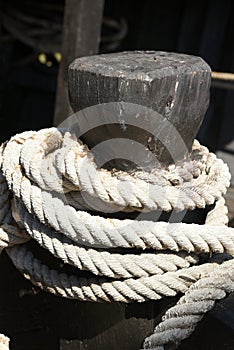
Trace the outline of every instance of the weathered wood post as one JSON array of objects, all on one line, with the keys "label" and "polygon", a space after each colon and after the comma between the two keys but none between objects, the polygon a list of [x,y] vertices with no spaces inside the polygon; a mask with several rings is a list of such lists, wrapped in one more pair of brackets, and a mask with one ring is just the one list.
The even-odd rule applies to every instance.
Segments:
[{"label": "weathered wood post", "polygon": [[[128,111],[123,115],[124,111],[120,109],[121,119],[116,111],[116,116],[103,126],[90,130],[89,125],[88,115],[85,127],[89,129],[82,138],[91,148],[106,139],[113,137],[132,139],[144,145],[162,165],[182,160],[191,149],[192,143],[205,114],[209,102],[210,68],[200,57],[171,53],[148,51],[136,51],[113,54],[101,55],[77,59],[69,67],[69,87],[70,103],[75,113],[87,107],[113,102],[125,102],[147,107],[153,110],[158,114],[151,115],[147,113],[139,116],[142,120],[138,123],[139,115],[135,114],[134,124],[123,129],[123,123],[129,123],[124,118],[128,118]],[[170,154],[177,145],[179,137],[183,138],[175,155]],[[140,126],[141,130],[137,129],[135,125]],[[162,140],[159,135],[163,135]]]},{"label": "weathered wood post", "polygon": [[[87,107],[98,105],[96,110],[100,112],[95,118],[102,118],[102,112],[106,109],[100,110],[98,106],[105,103],[110,114],[109,125],[106,119],[101,121],[98,126],[94,127],[88,117],[90,113],[86,112],[83,122],[81,136],[83,140],[91,149],[104,141],[117,138],[131,140],[143,145],[146,153],[140,164],[141,168],[149,167],[148,153],[154,156],[150,158],[150,166],[157,164],[162,167],[174,162],[179,162],[188,156],[195,136],[201,123],[209,102],[210,70],[209,66],[199,57],[171,53],[148,51],[140,52],[136,51],[87,57],[76,59],[69,68],[69,92],[71,105],[75,113]],[[134,303],[127,305],[114,303],[104,304],[73,302],[65,302],[63,307],[57,310],[55,317],[64,319],[63,333],[60,348],[64,350],[79,349],[112,350],[135,350],[141,348],[143,339],[152,332],[155,324],[168,301],[163,300],[159,302],[149,302],[141,304]],[[123,161],[124,156],[117,156],[123,151],[115,153],[114,147],[112,159],[108,158],[108,165],[127,170],[134,168],[137,162],[132,161],[128,162]],[[125,107],[132,106],[133,113],[118,115],[124,111],[118,109],[112,113],[108,106],[116,106],[116,102],[120,102],[119,106],[126,112]],[[135,112],[136,105],[143,106],[143,113],[139,106],[140,115]],[[126,118],[130,114],[135,122],[129,124]],[[144,112],[146,107],[154,111],[153,115]],[[68,329],[72,322],[72,331]]]},{"label": "weathered wood post", "polygon": [[94,1],[90,0],[66,0],[65,2],[64,15],[61,52],[62,54],[62,61],[59,67],[55,108],[54,125],[57,125],[62,122],[65,117],[69,115],[70,110],[67,87],[67,72],[69,64],[75,59],[73,58],[91,55],[98,53],[101,34],[102,16],[104,4],[104,0],[98,0]]}]

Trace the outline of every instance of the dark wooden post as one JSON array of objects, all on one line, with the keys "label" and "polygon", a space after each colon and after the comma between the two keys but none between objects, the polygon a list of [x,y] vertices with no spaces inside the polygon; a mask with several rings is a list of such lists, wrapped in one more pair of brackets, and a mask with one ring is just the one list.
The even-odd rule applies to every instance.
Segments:
[{"label": "dark wooden post", "polygon": [[[147,113],[139,107],[139,114],[134,106],[132,112],[137,116],[130,120],[135,124],[122,128],[123,124],[128,125],[128,116],[131,111],[127,111],[124,115],[123,110],[116,111],[115,120],[117,124],[113,125],[113,120],[109,119],[112,125],[105,125],[85,133],[82,137],[84,142],[92,147],[104,140],[113,137],[132,139],[142,144],[154,154],[156,158],[162,165],[183,159],[190,150],[195,136],[202,121],[209,102],[210,68],[200,57],[171,53],[150,51],[114,53],[76,59],[69,68],[69,88],[70,100],[73,111],[77,112],[87,107],[112,102],[120,102],[131,103],[147,107],[155,112],[155,114]],[[87,119],[85,127],[89,127],[88,112]],[[118,112],[122,112],[120,124]],[[182,142],[178,143],[180,136]],[[127,108],[131,108],[130,104]],[[146,164],[148,160],[146,156]]]},{"label": "dark wooden post", "polygon": [[56,101],[55,108],[54,125],[58,125],[71,114],[71,109],[69,104],[67,84],[67,73],[69,64],[77,57],[92,55],[98,52],[101,33],[102,15],[104,3],[104,0],[66,0],[65,4],[64,19],[62,37],[62,61],[60,65],[58,77]]},{"label": "dark wooden post", "polygon": [[[106,110],[111,124],[107,125],[108,120],[104,120],[105,125],[93,128],[91,119],[89,119],[89,112],[83,114],[84,118],[79,126],[82,130],[89,130],[82,135],[83,140],[91,147],[111,138],[123,138],[137,141],[154,154],[155,160],[159,161],[162,166],[174,161],[178,161],[184,158],[186,151],[190,151],[193,140],[201,123],[208,105],[210,80],[210,68],[202,59],[197,57],[170,53],[149,51],[145,52],[130,52],[95,56],[76,59],[69,68],[69,86],[70,102],[75,113],[87,107],[98,105],[96,118],[102,118]],[[159,302],[148,302],[141,304],[134,303],[127,305],[116,303],[105,304],[72,302],[65,303],[62,307],[55,309],[55,319],[62,319],[64,338],[60,343],[60,350],[82,350],[87,349],[94,350],[136,350],[141,348],[144,338],[150,334],[169,300],[163,300]],[[132,126],[128,124],[127,114],[121,116],[120,121],[118,113],[123,111],[118,109],[111,113],[112,104],[108,105],[107,109],[99,110],[101,103],[120,102],[121,103],[132,103],[153,109],[157,114],[144,114],[141,109],[141,114],[133,116],[133,120],[141,117],[142,128]],[[176,148],[177,141],[169,131],[168,124],[172,124],[184,142],[185,148],[180,148],[172,160],[168,149]],[[161,120],[155,125],[160,127],[160,131],[151,127],[155,117],[167,121],[165,129],[161,127]],[[125,168],[125,164],[120,161],[113,164],[117,167]],[[165,139],[159,143],[159,131]],[[149,137],[149,129],[154,134],[155,138]],[[142,162],[143,167],[149,164]]]}]

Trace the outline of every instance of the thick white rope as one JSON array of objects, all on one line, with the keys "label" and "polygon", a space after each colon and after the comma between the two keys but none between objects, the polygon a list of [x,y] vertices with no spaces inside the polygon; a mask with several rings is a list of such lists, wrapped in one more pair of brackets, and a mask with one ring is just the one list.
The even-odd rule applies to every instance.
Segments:
[{"label": "thick white rope", "polygon": [[[109,281],[102,278],[78,279],[74,276],[66,277],[50,270],[34,257],[30,251],[26,253],[27,247],[24,248],[23,253],[19,246],[7,251],[17,268],[24,273],[26,277],[29,276],[34,279],[31,272],[36,271],[37,278],[35,283],[46,290],[49,286],[51,292],[63,296],[75,298],[82,300],[89,300],[96,301],[100,298],[106,300],[106,294],[108,294],[108,300],[112,300],[126,302],[132,299],[139,302],[144,300],[161,298],[161,295],[168,296],[176,295],[177,292],[183,292],[188,289],[188,280],[189,285],[208,272],[213,271],[214,264],[204,264],[195,268],[183,269],[176,272],[171,272],[165,273],[161,276],[154,275],[152,277],[143,277],[139,279],[127,279],[123,281]],[[44,235],[47,235],[47,239],[51,246],[51,231],[44,231]],[[29,229],[27,215],[24,222],[29,233],[33,234]],[[71,278],[77,287],[74,292],[72,288]],[[66,279],[65,285],[68,289],[64,291],[62,286]],[[41,233],[36,230],[36,236],[39,232],[39,243],[41,240]],[[56,245],[59,238],[55,233]],[[86,293],[83,292],[83,283],[85,287]],[[216,216],[219,208],[215,208]],[[59,252],[61,246],[57,246]],[[19,216],[22,215],[19,210]],[[221,254],[224,250],[220,250]],[[60,278],[63,281],[59,282]]]},{"label": "thick white rope", "polygon": [[[62,148],[62,134],[56,128],[42,130],[33,136],[32,132],[17,135],[10,140],[6,146],[3,156],[3,171],[9,186],[12,187],[12,173],[17,165],[21,165],[27,177],[37,184],[42,188],[64,192],[63,177],[68,178],[78,190],[86,192],[94,197],[99,197],[102,201],[124,207],[132,207],[136,210],[153,210],[160,209],[167,211],[174,209],[183,210],[212,204],[224,194],[230,182],[230,175],[227,166],[212,153],[208,153],[206,148],[201,146],[196,143],[191,158],[204,158],[199,160],[196,168],[201,174],[190,181],[180,183],[176,176],[169,181],[165,175],[163,185],[158,184],[163,177],[151,171],[147,176],[147,181],[140,179],[141,171],[137,172],[133,175],[122,172],[111,172],[104,169],[97,169],[92,155],[87,148],[78,141],[74,141],[74,137],[64,137],[65,141],[69,139]],[[61,157],[55,152],[53,168],[49,161],[50,171],[46,171],[48,164],[44,159],[47,154],[57,150],[57,146],[61,146]],[[131,184],[131,190],[127,191],[126,180]],[[163,172],[169,174],[168,178],[172,177],[171,171]],[[205,162],[205,169],[199,164]],[[182,169],[178,165],[178,173]],[[178,186],[173,182],[178,180]],[[71,150],[75,155],[70,155]],[[147,174],[143,172],[143,178]],[[190,162],[187,167],[191,167]],[[23,147],[24,143],[28,146]]]},{"label": "thick white rope", "polygon": [[81,270],[90,270],[93,274],[116,278],[129,278],[133,276],[137,277],[141,277],[158,274],[162,274],[167,271],[175,271],[180,268],[189,267],[190,263],[194,264],[198,262],[198,257],[193,254],[187,254],[183,252],[175,254],[171,252],[155,253],[141,253],[121,254],[113,252],[104,251],[100,251],[90,248],[86,248],[78,245],[70,239],[49,227],[44,225],[35,218],[30,215],[19,202],[17,205],[17,215],[31,237],[38,242],[41,246],[49,251],[55,256],[63,260],[63,262],[76,266]]},{"label": "thick white rope", "polygon": [[0,334],[0,350],[9,350],[9,342],[10,342],[9,338],[5,336],[2,334]]},{"label": "thick white rope", "polygon": [[[87,212],[81,211],[77,211],[72,207],[64,202],[64,198],[56,195],[52,192],[43,191],[26,177],[23,173],[19,162],[22,139],[21,135],[14,138],[19,142],[12,142],[14,146],[13,153],[13,157],[10,156],[8,144],[3,153],[3,170],[8,182],[9,187],[13,192],[15,197],[20,199],[31,214],[36,215],[41,222],[52,227],[57,231],[61,232],[78,243],[106,248],[117,247],[127,247],[163,249],[168,249],[175,250],[182,249],[193,252],[197,244],[204,252],[207,245],[215,243],[215,236],[220,233],[219,228],[195,225],[189,225],[189,231],[186,224],[178,224],[154,223],[150,221],[121,220],[115,219],[106,219],[97,215],[93,216]],[[220,182],[226,181],[226,186],[228,185],[230,176],[225,173],[226,166],[224,166],[224,176],[220,178]],[[222,245],[229,242],[227,233],[227,239],[223,238]],[[201,242],[200,234],[205,238],[205,243]],[[211,187],[216,186],[216,181]],[[210,203],[213,203],[214,197]]]},{"label": "thick white rope", "polygon": [[[216,301],[225,297],[227,293],[234,292],[234,277],[233,262],[232,260],[225,262],[222,261],[222,255],[220,258],[215,256],[210,260],[223,262],[218,268],[211,272],[209,276],[201,279],[190,287],[183,297],[179,300],[175,307],[169,309],[162,318],[162,322],[158,325],[156,327],[152,335],[145,339],[144,345],[144,349],[159,350],[164,350],[164,346],[173,345],[173,349],[177,348],[182,340],[187,338],[194,330],[200,320],[204,317],[205,313],[212,309]],[[216,205],[214,209],[207,214],[206,223],[212,224],[227,225],[228,221],[227,212],[228,214],[224,199],[221,199]]]},{"label": "thick white rope", "polygon": [[144,341],[144,349],[163,350],[165,345],[173,344],[178,346],[181,341],[189,336],[194,330],[197,324],[203,317],[205,313],[212,309],[216,301],[224,298],[226,294],[234,291],[234,271],[233,260],[222,263],[223,264],[215,269],[215,272],[211,272],[210,275],[202,278],[189,288],[188,290],[175,306],[169,309],[162,318],[162,322],[156,327],[153,334]]},{"label": "thick white rope", "polygon": [[45,265],[30,252],[25,245],[21,245],[7,249],[8,254],[17,268],[23,273],[26,278],[30,278],[34,283],[43,289],[57,295],[69,298],[73,298],[85,301],[108,301],[129,302],[133,301],[142,302],[148,300],[158,300],[165,296],[174,296],[179,292],[185,293],[190,285],[195,282],[204,275],[208,275],[214,268],[217,264],[204,264],[200,266],[196,266],[179,270],[175,272],[167,272],[162,275],[155,275],[148,277],[144,277],[137,279],[129,279],[118,281],[109,281],[104,278],[78,278],[74,275],[69,276],[65,274],[61,274]]},{"label": "thick white rope", "polygon": [[[227,166],[197,142],[194,142],[191,159],[165,169],[155,169],[148,172],[138,171],[131,173],[98,169],[88,148],[72,135],[56,129],[52,128],[34,132],[26,132],[15,136],[6,144],[2,145],[0,153],[2,168],[0,175],[0,249],[8,247],[7,252],[18,269],[35,284],[54,294],[69,298],[74,298],[85,301],[114,301],[123,302],[157,300],[165,296],[175,296],[178,292],[187,293],[185,299],[194,304],[194,294],[199,295],[201,289],[208,289],[201,284],[211,278],[209,299],[206,297],[207,305],[222,297],[230,288],[220,290],[212,276],[213,269],[217,270],[217,275],[228,277],[232,272],[232,260],[225,263],[221,253],[228,253],[230,258],[234,255],[234,229],[227,227],[227,210],[223,198],[230,181],[230,176]],[[101,216],[101,212],[121,211],[127,213],[133,211],[144,212],[156,210],[168,211],[201,208],[215,203],[214,209],[208,213],[205,225],[158,222],[146,220],[114,219]],[[165,317],[166,325],[164,333],[164,322],[145,343],[145,348],[157,348],[175,340],[178,344],[194,327],[201,317],[192,317],[186,302],[181,302],[186,318]],[[92,273],[92,277],[85,278],[72,275],[59,274],[34,256],[28,248],[27,242],[31,237],[44,248],[67,264]],[[199,253],[220,253],[219,264],[215,262],[189,267],[193,264],[199,264]],[[193,284],[198,292],[190,294],[190,288]],[[182,329],[185,321],[188,329]],[[96,213],[86,212],[95,209]],[[139,250],[131,252],[132,247]],[[182,334],[175,338],[176,333]]]}]

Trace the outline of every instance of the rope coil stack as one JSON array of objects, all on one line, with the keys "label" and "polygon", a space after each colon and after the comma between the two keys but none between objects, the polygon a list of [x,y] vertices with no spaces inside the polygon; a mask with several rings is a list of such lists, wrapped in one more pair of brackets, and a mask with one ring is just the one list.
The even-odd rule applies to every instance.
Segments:
[{"label": "rope coil stack", "polygon": [[[134,173],[97,168],[94,158],[86,145],[69,132],[53,128],[35,132],[31,131],[16,135],[8,142],[1,146],[0,203],[0,249],[7,248],[7,253],[17,268],[36,285],[47,291],[59,296],[78,299],[83,301],[106,302],[114,301],[127,303],[134,301],[158,300],[165,296],[174,296],[180,292],[184,294],[176,306],[168,310],[153,334],[144,341],[144,349],[164,349],[164,345],[173,343],[177,345],[191,333],[206,312],[211,309],[215,302],[234,290],[234,266],[231,259],[234,255],[234,229],[227,227],[228,220],[227,211],[223,197],[230,182],[230,174],[226,165],[195,140],[189,160],[177,165],[171,165],[166,169],[154,169],[148,172],[139,170]],[[213,204],[213,208],[208,214],[204,225],[143,220],[113,218],[111,214],[116,211],[130,217],[132,212],[141,214],[158,210],[165,212],[189,210],[203,208]],[[33,255],[28,242],[32,239],[65,263],[78,269],[88,271],[88,277],[82,277],[78,274],[69,275],[52,269]],[[206,263],[199,263],[200,254],[209,253]],[[221,261],[210,257],[211,253],[219,253]]]}]

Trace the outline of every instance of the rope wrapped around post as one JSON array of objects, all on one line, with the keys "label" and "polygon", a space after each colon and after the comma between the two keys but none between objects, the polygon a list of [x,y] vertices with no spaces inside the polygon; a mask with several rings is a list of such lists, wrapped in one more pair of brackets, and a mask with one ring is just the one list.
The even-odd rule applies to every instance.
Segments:
[{"label": "rope wrapped around post", "polygon": [[[189,335],[206,312],[220,299],[233,290],[234,273],[232,259],[234,255],[234,229],[227,227],[227,209],[223,198],[230,181],[230,175],[226,165],[195,140],[190,162],[163,169],[154,169],[145,176],[145,172],[138,171],[132,174],[121,171],[113,172],[96,167],[94,159],[85,145],[73,135],[67,132],[54,128],[34,132],[26,132],[12,137],[10,141],[1,147],[0,209],[1,226],[0,231],[0,248],[7,248],[7,253],[17,268],[36,285],[47,291],[59,296],[87,301],[116,301],[126,303],[134,301],[158,300],[166,296],[175,296],[178,292],[185,293],[176,306],[166,312],[162,322],[156,328],[154,334],[145,340],[144,349],[163,349],[164,344],[178,343]],[[160,209],[164,211],[202,208],[213,203],[214,207],[207,215],[205,225],[178,223],[171,223],[142,220],[108,218],[108,208],[122,210],[127,215],[133,211],[149,211]],[[52,269],[32,254],[27,242],[32,239],[65,263],[92,273],[92,277],[81,277],[60,273]],[[198,257],[205,253],[221,253],[221,263],[211,260],[201,264]],[[96,208],[99,204],[100,211],[92,212],[82,193],[94,199]],[[130,181],[134,189],[131,194],[123,191],[125,181]],[[229,254],[229,261],[222,260],[222,253]],[[145,195],[146,186],[150,187],[149,196]],[[5,350],[8,342],[2,338]]]}]

